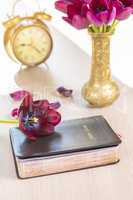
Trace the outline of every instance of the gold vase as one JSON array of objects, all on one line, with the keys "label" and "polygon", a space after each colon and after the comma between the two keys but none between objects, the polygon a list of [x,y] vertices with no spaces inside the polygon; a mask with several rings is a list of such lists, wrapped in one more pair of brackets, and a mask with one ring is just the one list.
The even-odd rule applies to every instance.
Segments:
[{"label": "gold vase", "polygon": [[112,34],[110,33],[90,33],[92,40],[92,64],[91,75],[90,80],[86,83],[82,89],[82,94],[84,98],[88,103],[94,107],[102,107],[107,106],[113,103],[118,97],[120,93],[119,88],[115,82],[111,77],[110,64],[110,38]]}]

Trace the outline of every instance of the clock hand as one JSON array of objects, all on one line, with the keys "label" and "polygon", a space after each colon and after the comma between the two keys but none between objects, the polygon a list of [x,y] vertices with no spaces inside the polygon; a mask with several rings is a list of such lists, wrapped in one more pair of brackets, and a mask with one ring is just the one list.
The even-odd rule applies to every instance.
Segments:
[{"label": "clock hand", "polygon": [[19,45],[21,46],[25,46],[27,45],[23,43],[21,44]]},{"label": "clock hand", "polygon": [[34,44],[25,44],[23,43],[19,45],[24,46],[29,46],[34,49],[36,49],[34,50],[40,54],[41,54],[41,51],[36,47],[32,45]]},{"label": "clock hand", "polygon": [[20,46],[31,46],[31,44],[27,44],[24,43],[20,44]]},{"label": "clock hand", "polygon": [[41,54],[41,52],[37,47],[33,46],[31,47],[37,51],[35,52],[39,52],[37,53]]},{"label": "clock hand", "polygon": [[41,54],[41,52],[35,45],[33,39],[31,39],[31,47],[37,51],[35,52],[39,52],[37,53]]}]

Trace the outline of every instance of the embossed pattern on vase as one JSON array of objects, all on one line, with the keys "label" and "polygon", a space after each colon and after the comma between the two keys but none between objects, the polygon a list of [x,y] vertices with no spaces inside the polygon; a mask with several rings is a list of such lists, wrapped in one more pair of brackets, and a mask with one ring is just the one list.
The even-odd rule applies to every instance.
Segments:
[{"label": "embossed pattern on vase", "polygon": [[109,65],[110,55],[109,50],[110,42],[108,37],[103,37],[99,36],[101,37],[92,37],[92,75],[91,77],[95,83],[97,81],[102,81],[109,80],[110,78],[110,72]]}]

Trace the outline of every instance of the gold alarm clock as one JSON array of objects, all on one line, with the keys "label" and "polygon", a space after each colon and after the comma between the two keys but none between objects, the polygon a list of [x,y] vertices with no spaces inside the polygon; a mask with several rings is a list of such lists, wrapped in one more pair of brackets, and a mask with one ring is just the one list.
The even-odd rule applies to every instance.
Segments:
[{"label": "gold alarm clock", "polygon": [[44,20],[50,20],[51,16],[43,12],[38,12],[33,15],[34,16],[27,17],[23,17],[17,16],[12,18],[5,22],[4,21],[4,25],[6,29],[4,36],[4,45],[8,55],[15,61],[27,66],[37,66],[40,64],[45,62],[46,60],[50,55],[52,50],[53,44],[52,38],[48,27],[44,22]]}]

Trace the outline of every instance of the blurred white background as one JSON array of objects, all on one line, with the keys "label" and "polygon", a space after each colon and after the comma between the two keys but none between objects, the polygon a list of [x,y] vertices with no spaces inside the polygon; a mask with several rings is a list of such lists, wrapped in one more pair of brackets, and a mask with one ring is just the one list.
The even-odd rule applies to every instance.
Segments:
[{"label": "blurred white background", "polygon": [[[130,19],[120,23],[117,28],[115,35],[112,37],[111,46],[111,66],[113,75],[129,86],[133,87],[133,16],[131,16]],[[62,14],[54,9],[54,0],[22,0],[16,7],[16,14],[27,15],[31,14],[39,9],[43,10],[45,9],[53,16],[52,25],[62,32],[64,35],[68,37],[82,49],[90,55],[91,55],[91,41],[89,36],[87,35],[86,30],[80,31],[76,30],[61,19]],[[0,27],[0,84],[1,82],[0,90],[0,94],[8,93],[13,90],[18,88],[14,80],[14,75],[20,68],[19,64],[15,64],[7,55],[4,49],[3,44],[3,40],[4,28],[2,22],[8,19],[7,15],[11,15],[12,6],[15,0],[5,0],[0,2],[0,9],[1,7],[0,16],[0,22],[1,20]]]}]

